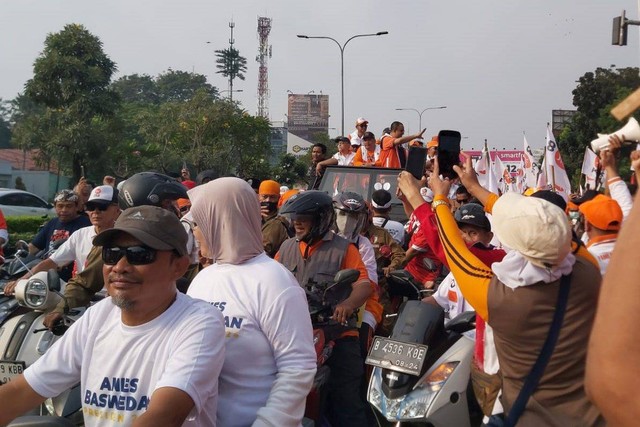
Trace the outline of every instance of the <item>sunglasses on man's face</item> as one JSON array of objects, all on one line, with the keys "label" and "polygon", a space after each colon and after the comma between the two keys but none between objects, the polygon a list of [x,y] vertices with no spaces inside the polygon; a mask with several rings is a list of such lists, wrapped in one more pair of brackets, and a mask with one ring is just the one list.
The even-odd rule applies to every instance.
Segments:
[{"label": "sunglasses on man's face", "polygon": [[156,258],[157,250],[144,246],[138,246],[120,247],[114,246],[116,247],[103,247],[102,252],[102,258],[105,265],[116,265],[122,257],[125,256],[127,261],[130,265],[144,265],[153,263]]},{"label": "sunglasses on man's face", "polygon": [[92,212],[97,210],[100,211],[105,211],[108,209],[109,205],[85,205],[85,210],[88,212]]}]

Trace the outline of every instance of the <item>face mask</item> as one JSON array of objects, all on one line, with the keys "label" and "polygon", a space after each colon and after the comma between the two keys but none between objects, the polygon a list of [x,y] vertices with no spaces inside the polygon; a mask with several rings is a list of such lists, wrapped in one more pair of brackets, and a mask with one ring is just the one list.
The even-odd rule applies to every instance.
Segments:
[{"label": "face mask", "polygon": [[260,202],[260,204],[261,208],[265,208],[270,212],[272,212],[276,211],[277,207],[277,202],[271,202],[265,201],[267,202]]},{"label": "face mask", "polygon": [[340,210],[336,210],[336,223],[338,230],[338,234],[342,236],[348,240],[354,240],[360,232],[360,228],[358,218],[352,215],[346,214]]}]

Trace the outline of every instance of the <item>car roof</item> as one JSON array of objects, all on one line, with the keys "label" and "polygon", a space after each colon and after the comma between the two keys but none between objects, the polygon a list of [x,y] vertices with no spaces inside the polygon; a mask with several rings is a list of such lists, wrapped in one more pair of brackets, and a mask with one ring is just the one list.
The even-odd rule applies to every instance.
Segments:
[{"label": "car roof", "polygon": [[0,188],[0,195],[7,194],[26,194],[37,197],[38,198],[42,200],[44,200],[43,198],[33,193],[26,191],[17,189],[7,188]]}]

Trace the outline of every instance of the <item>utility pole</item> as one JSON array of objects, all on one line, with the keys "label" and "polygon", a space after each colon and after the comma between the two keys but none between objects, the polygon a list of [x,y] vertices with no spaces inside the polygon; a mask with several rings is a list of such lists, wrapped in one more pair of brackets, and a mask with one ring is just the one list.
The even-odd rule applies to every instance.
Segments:
[{"label": "utility pole", "polygon": [[[230,47],[230,51],[233,52],[233,45],[235,41],[233,37],[233,32],[235,25],[235,24],[233,21],[229,22],[230,32],[230,37],[229,41]],[[233,101],[233,77],[232,73],[229,77],[229,95],[230,101]],[[233,65],[234,64],[228,63],[227,65],[228,69],[232,69]],[[227,61],[231,61],[235,60],[233,59],[230,54],[227,59]]]}]

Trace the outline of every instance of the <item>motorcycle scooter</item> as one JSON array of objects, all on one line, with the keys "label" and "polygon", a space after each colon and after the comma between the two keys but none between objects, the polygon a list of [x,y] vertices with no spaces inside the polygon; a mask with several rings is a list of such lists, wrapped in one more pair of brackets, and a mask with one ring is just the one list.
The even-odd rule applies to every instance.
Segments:
[{"label": "motorcycle scooter", "polygon": [[313,339],[317,357],[317,370],[313,385],[306,402],[305,417],[302,422],[303,426],[321,425],[325,411],[325,407],[330,368],[326,364],[332,353],[335,342],[345,330],[357,328],[358,318],[357,312],[352,316],[346,325],[340,324],[332,319],[333,314],[336,306],[349,297],[352,290],[351,286],[359,277],[359,271],[354,269],[346,269],[338,272],[335,276],[333,282],[316,284],[311,282],[305,289],[313,328]]},{"label": "motorcycle scooter", "polygon": [[367,400],[375,409],[374,413],[379,426],[410,426],[423,425],[437,427],[470,427],[470,420],[467,393],[474,342],[462,334],[475,328],[475,312],[464,312],[444,325],[444,312],[441,307],[409,299],[401,305],[396,323],[389,338],[376,336],[365,362],[374,367],[367,393]]},{"label": "motorcycle scooter", "polygon": [[[84,313],[85,308],[69,310],[61,321],[51,330],[44,327],[43,322],[46,314],[54,308],[64,298],[60,292],[65,284],[60,279],[56,270],[34,274],[30,279],[19,280],[15,290],[15,299],[21,306],[31,310],[26,313],[9,318],[0,327],[0,383],[9,382],[19,375],[48,350],[59,337],[63,335],[70,325]],[[31,411],[26,415],[55,415],[69,418],[75,423],[82,423],[81,400],[79,385],[51,399],[47,399],[44,406]]]}]

